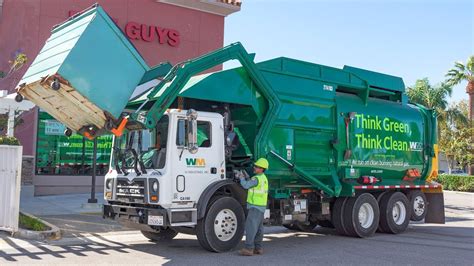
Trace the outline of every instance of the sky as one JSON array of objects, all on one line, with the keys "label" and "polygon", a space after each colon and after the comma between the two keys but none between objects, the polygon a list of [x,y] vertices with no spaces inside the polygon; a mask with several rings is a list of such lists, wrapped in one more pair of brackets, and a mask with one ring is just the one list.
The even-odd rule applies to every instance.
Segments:
[{"label": "sky", "polygon": [[[474,55],[474,0],[433,0],[429,1],[415,0],[390,0],[386,1],[364,0],[355,1],[343,0],[292,0],[242,0],[241,11],[230,15],[225,20],[224,45],[240,41],[249,53],[256,53],[256,62],[283,56],[339,68],[348,65],[402,77],[406,86],[412,86],[416,80],[427,77],[433,85],[445,80],[445,74],[453,66],[455,61],[465,62],[470,55]],[[465,91],[466,82],[454,87],[451,102],[469,98]],[[224,64],[224,68],[239,66],[235,62]]]}]

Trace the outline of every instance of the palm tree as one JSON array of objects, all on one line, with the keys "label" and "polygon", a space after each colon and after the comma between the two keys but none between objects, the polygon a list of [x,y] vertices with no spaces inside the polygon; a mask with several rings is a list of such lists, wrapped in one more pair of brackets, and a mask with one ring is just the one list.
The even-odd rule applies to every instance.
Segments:
[{"label": "palm tree", "polygon": [[464,126],[468,124],[468,119],[458,107],[459,106],[448,106],[448,97],[451,96],[453,86],[446,82],[440,84],[435,86],[432,86],[427,78],[424,78],[416,81],[415,85],[411,87],[407,87],[407,92],[410,102],[420,104],[428,108],[436,111],[438,115],[438,122],[441,124],[447,124],[451,126],[455,125],[460,126]]},{"label": "palm tree", "polygon": [[454,154],[453,156],[451,141],[452,137],[450,133],[454,132],[468,124],[468,120],[458,106],[448,105],[448,98],[452,92],[452,86],[447,83],[442,83],[433,87],[427,78],[416,81],[415,85],[407,88],[407,94],[411,102],[420,104],[428,108],[436,111],[438,120],[438,139],[441,151],[445,154],[448,161],[448,167],[450,172],[454,161]]},{"label": "palm tree", "polygon": [[474,94],[474,56],[470,56],[467,60],[466,65],[461,62],[455,62],[454,68],[450,69],[446,75],[447,78],[446,83],[451,86],[456,85],[464,81],[467,81],[466,89],[466,93],[468,93],[469,97],[469,119],[473,124],[474,119],[473,115],[474,109],[473,104],[474,104],[473,100]]},{"label": "palm tree", "polygon": [[448,97],[451,96],[452,90],[452,86],[446,83],[442,83],[436,86],[432,86],[427,78],[425,78],[416,81],[415,85],[407,88],[407,94],[411,102],[420,104],[428,108],[436,111],[438,115],[438,120],[440,124],[448,123],[451,124],[456,121],[462,124],[467,124],[467,118],[457,109],[452,107],[448,107]]}]

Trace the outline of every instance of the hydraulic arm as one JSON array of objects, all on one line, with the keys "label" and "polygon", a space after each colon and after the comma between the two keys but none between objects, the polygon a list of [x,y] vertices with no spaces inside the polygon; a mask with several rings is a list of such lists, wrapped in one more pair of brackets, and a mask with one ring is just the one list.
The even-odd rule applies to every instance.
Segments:
[{"label": "hydraulic arm", "polygon": [[[197,58],[180,63],[174,66],[159,84],[150,91],[145,102],[137,110],[131,117],[133,119],[142,123],[149,128],[155,127],[157,122],[173,102],[176,98],[183,87],[191,77],[201,72],[230,60],[238,60],[247,72],[252,81],[268,102],[269,108],[263,120],[256,138],[255,145],[256,157],[267,155],[268,152],[265,144],[271,129],[277,117],[281,104],[270,85],[265,79],[253,61],[253,56],[247,53],[241,43],[237,42]],[[138,116],[139,112],[147,102],[154,100],[157,93],[161,92],[160,97],[156,99],[146,115],[142,118]]]}]

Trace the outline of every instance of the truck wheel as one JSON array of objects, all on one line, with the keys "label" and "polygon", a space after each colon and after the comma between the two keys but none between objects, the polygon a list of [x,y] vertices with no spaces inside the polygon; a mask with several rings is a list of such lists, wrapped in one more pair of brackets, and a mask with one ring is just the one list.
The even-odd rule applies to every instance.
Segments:
[{"label": "truck wheel", "polygon": [[347,235],[347,232],[343,222],[343,215],[346,202],[348,198],[346,197],[339,197],[335,202],[333,206],[332,215],[332,222],[336,231],[339,235]]},{"label": "truck wheel", "polygon": [[420,221],[424,219],[427,213],[427,207],[426,209],[427,200],[425,194],[419,190],[412,190],[407,194],[410,203],[409,203],[412,208],[413,208],[411,212],[411,218],[409,218],[413,221]]},{"label": "truck wheel", "polygon": [[369,237],[373,235],[377,229],[379,223],[379,219],[380,215],[378,203],[374,196],[368,193],[364,193],[356,197],[351,198],[347,201],[345,206],[343,215],[344,219],[343,223],[348,235],[362,238]]},{"label": "truck wheel", "polygon": [[165,228],[167,229],[159,229],[161,230],[155,232],[147,231],[141,231],[142,234],[147,238],[152,241],[158,242],[161,241],[168,241],[173,239],[173,238],[179,233],[174,230],[170,228]]},{"label": "truck wheel", "polygon": [[209,251],[216,252],[223,252],[228,251],[235,247],[241,240],[244,233],[245,216],[243,208],[236,199],[229,197],[219,197],[209,205],[206,215],[198,223],[196,229],[197,238],[202,247]]},{"label": "truck wheel", "polygon": [[320,220],[319,222],[318,220],[318,225],[322,227],[329,228],[334,228],[334,227],[333,223],[329,220]]},{"label": "truck wheel", "polygon": [[380,220],[380,228],[382,232],[396,234],[404,232],[408,226],[410,218],[410,214],[411,210],[409,206],[409,202],[407,198],[403,193],[399,192],[387,194],[381,199],[380,210],[381,215]]}]

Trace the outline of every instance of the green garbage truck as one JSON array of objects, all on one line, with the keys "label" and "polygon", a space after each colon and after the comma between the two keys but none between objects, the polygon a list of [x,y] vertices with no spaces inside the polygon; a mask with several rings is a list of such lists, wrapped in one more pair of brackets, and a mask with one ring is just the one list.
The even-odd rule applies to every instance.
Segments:
[{"label": "green garbage truck", "polygon": [[[165,63],[149,68],[133,46],[122,34],[100,6],[93,6],[53,29],[52,35],[18,86],[18,99],[29,98],[70,129],[91,138],[108,133],[114,135],[110,168],[105,177],[103,216],[142,231],[144,236],[153,240],[172,240],[178,233],[195,234],[202,247],[212,252],[225,252],[235,247],[242,240],[246,210],[246,191],[239,185],[237,177],[253,174],[249,171],[256,158],[266,157],[271,165],[266,173],[269,180],[269,198],[265,219],[266,224],[284,226],[292,230],[309,231],[318,226],[333,227],[339,234],[356,237],[371,237],[376,231],[392,234],[403,233],[411,220],[438,223],[444,223],[444,207],[442,187],[434,181],[437,175],[437,156],[436,115],[433,110],[408,102],[403,81],[398,77],[349,66],[340,69],[283,57],[257,63],[239,42],[175,65]],[[242,67],[209,73],[204,72],[229,60],[237,60]],[[55,44],[61,47],[60,38],[74,41],[60,59],[54,51]],[[126,102],[136,87],[150,88]],[[90,46],[87,40],[101,34],[102,41]],[[67,113],[74,108],[83,109],[89,116],[77,112]],[[59,67],[53,68],[47,63],[48,59]],[[61,105],[54,99],[62,99]],[[43,73],[35,76],[30,73]]]}]

